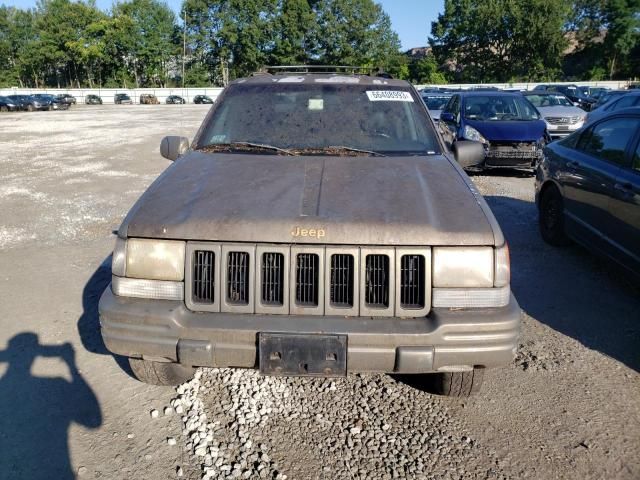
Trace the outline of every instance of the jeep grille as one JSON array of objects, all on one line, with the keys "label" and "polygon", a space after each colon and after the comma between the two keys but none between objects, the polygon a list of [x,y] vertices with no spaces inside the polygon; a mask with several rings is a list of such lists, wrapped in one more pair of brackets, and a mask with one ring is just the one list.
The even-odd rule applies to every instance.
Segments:
[{"label": "jeep grille", "polygon": [[399,247],[365,247],[349,246],[240,244],[230,245],[211,242],[187,242],[189,264],[186,269],[185,290],[185,301],[189,309],[196,311],[269,314],[412,317],[424,316],[429,312],[431,293],[431,248]]},{"label": "jeep grille", "polygon": [[284,297],[284,293],[283,289],[284,283],[284,270],[285,266],[283,254],[270,252],[262,254],[262,264],[261,298],[263,304],[273,306],[279,306],[283,305]]},{"label": "jeep grille", "polygon": [[229,252],[227,264],[227,276],[226,280],[227,284],[227,300],[230,304],[241,305],[247,305],[249,300],[249,266],[250,258],[248,252]]},{"label": "jeep grille", "polygon": [[386,255],[366,255],[365,278],[365,304],[370,307],[375,308],[389,308],[389,257]]},{"label": "jeep grille", "polygon": [[424,279],[425,275],[424,266],[424,257],[420,255],[402,255],[400,262],[401,267],[400,274],[400,303],[403,309],[418,309],[423,308],[425,299],[424,294]]},{"label": "jeep grille", "polygon": [[215,299],[214,294],[215,279],[214,278],[215,264],[215,256],[213,252],[209,251],[203,251],[199,250],[194,252],[193,257],[192,276],[193,274],[193,286],[192,297],[195,302],[207,304],[213,303]]},{"label": "jeep grille", "polygon": [[330,301],[332,306],[340,308],[349,307],[354,307],[353,299],[354,300],[353,292],[354,288],[354,259],[353,255],[347,254],[332,254],[330,262]]}]

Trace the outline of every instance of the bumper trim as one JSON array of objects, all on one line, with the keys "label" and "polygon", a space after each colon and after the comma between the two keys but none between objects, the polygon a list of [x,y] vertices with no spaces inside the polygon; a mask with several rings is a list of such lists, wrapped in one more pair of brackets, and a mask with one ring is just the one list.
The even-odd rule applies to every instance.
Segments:
[{"label": "bumper trim", "polygon": [[113,353],[134,357],[154,357],[196,366],[256,368],[257,362],[257,340],[259,332],[344,334],[348,336],[347,367],[350,372],[418,373],[436,371],[447,365],[461,365],[495,367],[510,363],[517,347],[520,327],[520,309],[513,295],[506,307],[456,310],[433,308],[428,316],[419,318],[314,316],[308,315],[270,315],[227,313],[198,313],[189,311],[183,302],[122,297],[116,297],[108,287],[103,294],[99,306],[101,330],[106,347]]}]

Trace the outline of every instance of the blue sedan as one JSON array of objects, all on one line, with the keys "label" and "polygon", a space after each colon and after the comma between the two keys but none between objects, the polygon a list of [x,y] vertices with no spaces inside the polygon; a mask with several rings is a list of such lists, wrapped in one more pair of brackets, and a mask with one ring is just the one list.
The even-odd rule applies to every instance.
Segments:
[{"label": "blue sedan", "polygon": [[539,211],[539,225],[542,237],[547,243],[558,246],[568,245],[572,240],[591,248],[640,276],[640,108],[630,108],[613,112],[587,125],[579,131],[562,140],[550,144],[545,148],[544,157],[536,170],[536,200]]},{"label": "blue sedan", "polygon": [[485,148],[485,163],[468,170],[480,170],[484,168],[511,168],[532,170],[542,155],[542,150],[550,139],[546,129],[546,124],[534,106],[519,93],[513,93],[498,91],[469,91],[454,94],[440,115],[439,129],[444,140],[452,149],[457,141],[466,140],[481,142]]}]

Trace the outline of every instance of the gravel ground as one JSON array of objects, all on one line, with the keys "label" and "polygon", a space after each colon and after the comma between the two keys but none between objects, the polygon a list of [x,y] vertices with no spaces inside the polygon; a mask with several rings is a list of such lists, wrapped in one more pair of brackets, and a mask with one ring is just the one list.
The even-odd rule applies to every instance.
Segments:
[{"label": "gravel ground", "polygon": [[202,368],[194,379],[175,390],[139,384],[122,371],[123,361],[108,354],[97,331],[97,300],[110,279],[108,259],[113,240],[111,234],[136,198],[167,164],[156,152],[163,134],[181,134],[192,137],[207,108],[200,106],[106,106],[0,117],[0,239],[0,411],[0,463],[7,478],[138,478],[142,479],[205,478],[356,479],[399,478],[514,478],[638,479],[640,470],[640,291],[615,269],[579,247],[556,249],[543,244],[537,231],[532,178],[509,173],[472,177],[500,221],[512,249],[512,287],[524,311],[520,352],[511,366],[487,372],[481,395],[462,401],[429,396],[416,376],[357,375],[331,380],[261,377],[252,371]]}]

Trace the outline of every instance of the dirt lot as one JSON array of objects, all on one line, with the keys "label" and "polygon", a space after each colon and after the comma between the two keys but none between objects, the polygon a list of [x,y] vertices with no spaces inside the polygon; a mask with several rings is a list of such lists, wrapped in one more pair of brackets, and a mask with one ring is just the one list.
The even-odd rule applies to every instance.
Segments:
[{"label": "dirt lot", "polygon": [[[640,292],[618,272],[579,247],[556,249],[543,244],[537,232],[532,178],[515,175],[475,176],[474,181],[489,201],[511,245],[513,289],[525,313],[520,352],[512,366],[487,373],[481,395],[462,402],[436,398],[413,388],[415,378],[359,375],[336,381],[264,379],[249,371],[209,370],[180,390],[143,385],[130,378],[120,367],[125,363],[106,352],[98,331],[97,300],[110,279],[108,259],[114,241],[111,233],[146,186],[169,164],[158,155],[158,143],[165,133],[192,136],[207,111],[207,106],[134,106],[76,107],[69,111],[0,115],[0,413],[0,478],[70,478],[159,479],[200,478],[208,463],[219,474],[254,479],[248,464],[265,471],[261,476],[295,479],[414,478],[599,478],[640,479]],[[179,415],[163,412],[175,397],[210,424],[216,455],[198,456]]]}]

